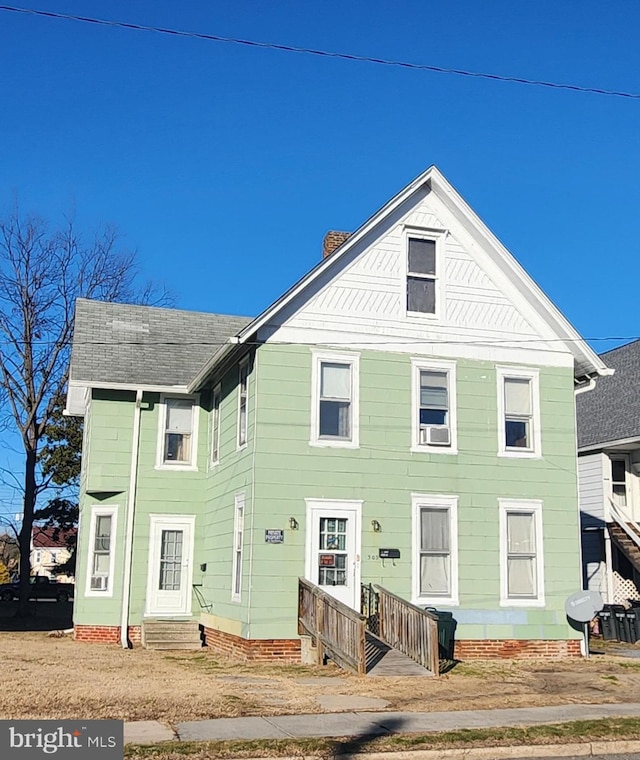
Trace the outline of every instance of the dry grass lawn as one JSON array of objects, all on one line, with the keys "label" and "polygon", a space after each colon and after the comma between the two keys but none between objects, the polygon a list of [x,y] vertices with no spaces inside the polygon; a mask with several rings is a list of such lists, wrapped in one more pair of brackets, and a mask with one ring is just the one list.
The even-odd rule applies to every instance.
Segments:
[{"label": "dry grass lawn", "polygon": [[127,720],[155,719],[169,723],[195,719],[247,715],[273,715],[323,711],[315,698],[329,694],[356,695],[385,699],[389,710],[425,711],[583,703],[597,703],[635,701],[640,690],[640,661],[605,655],[585,660],[540,661],[497,661],[460,664],[442,678],[361,678],[331,667],[320,667],[232,664],[218,659],[205,649],[198,652],[160,652],[137,648],[126,652],[114,645],[77,643],[69,638],[49,638],[46,633],[0,632],[3,678],[0,705],[0,718],[119,718]]}]

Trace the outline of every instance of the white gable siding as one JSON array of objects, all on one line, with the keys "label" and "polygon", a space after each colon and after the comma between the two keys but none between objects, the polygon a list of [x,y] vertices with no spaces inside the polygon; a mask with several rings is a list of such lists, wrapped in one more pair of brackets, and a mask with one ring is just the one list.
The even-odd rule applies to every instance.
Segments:
[{"label": "white gable siding", "polygon": [[[293,300],[279,316],[277,323],[268,324],[258,335],[261,340],[352,345],[413,353],[462,356],[492,360],[525,362],[572,367],[572,357],[558,341],[544,342],[551,336],[527,303],[515,303],[504,276],[481,250],[470,241],[465,247],[460,239],[469,236],[444,209],[435,214],[436,199],[430,193],[423,192],[383,222],[314,282],[311,292]],[[440,317],[406,313],[406,268],[405,231],[407,227],[420,230],[444,230],[444,254],[438,274],[443,280],[443,306]]]},{"label": "white gable siding", "polygon": [[604,501],[605,497],[604,480],[604,465],[605,455],[601,452],[578,457],[578,477],[579,499],[582,523],[584,527],[601,526],[604,521]]}]

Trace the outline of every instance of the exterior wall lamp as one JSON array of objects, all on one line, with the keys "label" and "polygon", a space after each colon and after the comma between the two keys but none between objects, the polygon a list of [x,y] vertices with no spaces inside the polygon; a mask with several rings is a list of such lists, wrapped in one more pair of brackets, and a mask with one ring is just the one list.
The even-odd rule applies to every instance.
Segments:
[{"label": "exterior wall lamp", "polygon": [[379,521],[375,520],[371,520],[371,524],[373,531],[377,533],[382,531],[382,527]]},{"label": "exterior wall lamp", "polygon": [[289,525],[290,529],[295,530],[297,530],[299,526],[297,521],[295,517],[294,518],[293,516],[289,518]]}]

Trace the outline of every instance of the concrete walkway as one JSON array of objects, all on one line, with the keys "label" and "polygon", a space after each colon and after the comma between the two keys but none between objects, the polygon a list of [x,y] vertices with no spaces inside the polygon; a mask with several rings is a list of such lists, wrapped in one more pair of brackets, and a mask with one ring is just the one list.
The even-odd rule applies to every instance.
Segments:
[{"label": "concrete walkway", "polygon": [[124,727],[125,743],[148,744],[170,740],[188,741],[278,739],[320,737],[360,737],[391,734],[440,732],[459,729],[519,726],[622,717],[640,717],[640,703],[591,705],[575,704],[547,707],[515,708],[506,709],[418,713],[410,712],[350,712],[261,717],[224,718],[185,722],[169,727],[157,721],[129,722]]}]

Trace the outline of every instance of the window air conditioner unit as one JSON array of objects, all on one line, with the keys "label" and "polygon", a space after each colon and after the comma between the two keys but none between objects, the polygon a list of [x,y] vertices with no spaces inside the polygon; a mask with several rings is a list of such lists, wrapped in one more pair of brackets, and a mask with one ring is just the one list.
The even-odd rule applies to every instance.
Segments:
[{"label": "window air conditioner unit", "polygon": [[441,446],[449,446],[451,441],[449,428],[445,426],[431,426],[424,426],[420,428],[420,444],[424,445]]},{"label": "window air conditioner unit", "polygon": [[100,591],[107,590],[107,584],[108,578],[105,576],[93,576],[91,579],[91,589]]}]

